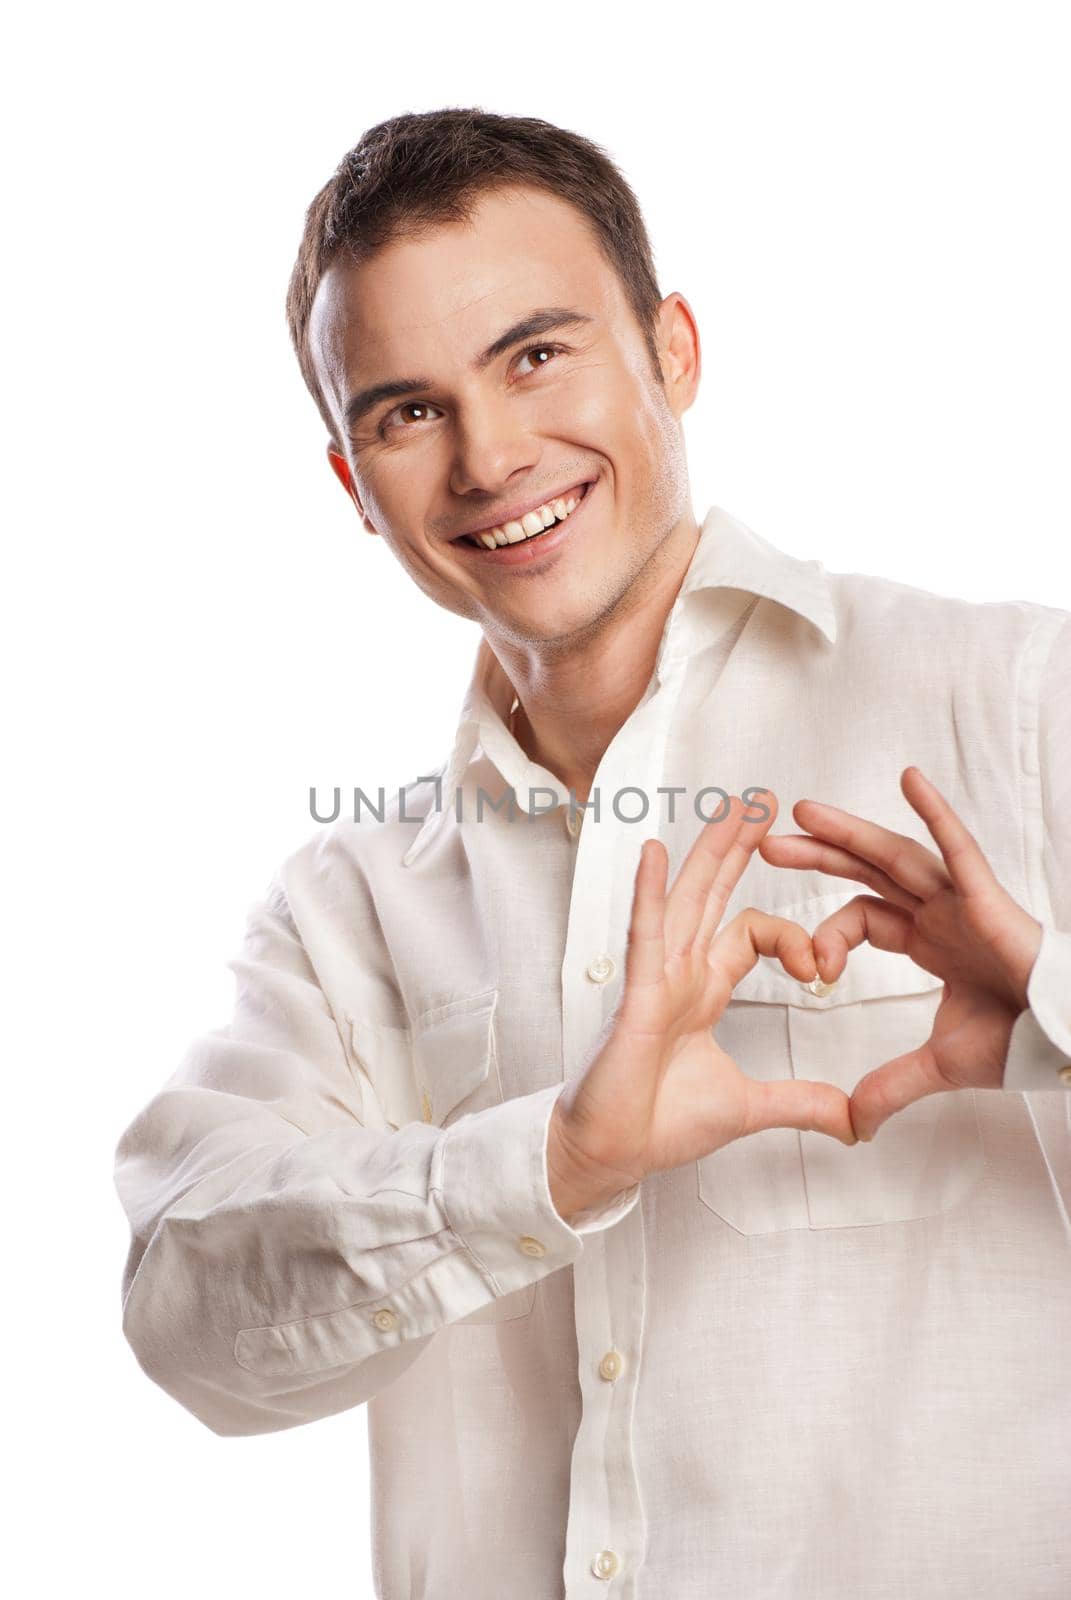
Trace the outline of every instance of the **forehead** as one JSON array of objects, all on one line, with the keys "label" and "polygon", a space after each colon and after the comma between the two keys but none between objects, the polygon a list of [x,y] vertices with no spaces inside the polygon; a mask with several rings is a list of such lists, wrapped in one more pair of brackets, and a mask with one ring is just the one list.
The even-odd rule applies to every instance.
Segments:
[{"label": "forehead", "polygon": [[566,305],[609,320],[621,314],[625,301],[618,277],[610,266],[585,215],[559,196],[528,187],[495,189],[479,197],[469,222],[436,225],[420,236],[392,241],[359,267],[340,260],[328,269],[317,290],[310,323],[310,346],[323,384],[338,400],[359,384],[466,362],[512,322],[539,305]]}]

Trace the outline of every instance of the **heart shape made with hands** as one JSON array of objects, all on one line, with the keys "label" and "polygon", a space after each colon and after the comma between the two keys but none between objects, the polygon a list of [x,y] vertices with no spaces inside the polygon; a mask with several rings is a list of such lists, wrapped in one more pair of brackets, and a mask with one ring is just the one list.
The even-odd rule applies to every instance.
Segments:
[{"label": "heart shape made with hands", "polygon": [[[555,1105],[555,1165],[578,1196],[649,1170],[671,1168],[763,1128],[790,1127],[821,1132],[848,1144],[872,1140],[884,1121],[924,1096],[967,1087],[1001,1087],[1011,1030],[1028,1002],[1026,988],[1044,930],[1001,886],[977,843],[942,795],[913,767],[901,774],[902,791],[929,828],[941,852],[831,805],[801,799],[792,810],[805,835],[775,835],[767,831],[777,815],[777,796],[766,789],[762,818],[749,817],[733,796],[726,815],[705,822],[668,890],[669,851],[659,839],[644,840],[635,877],[622,991],[586,1071],[567,1086]],[[942,981],[942,993],[929,1038],[865,1074],[848,1094],[822,1079],[754,1080],[721,1047],[713,1027],[760,956],[774,957],[800,981],[833,983],[863,941],[880,950],[901,953]],[[854,896],[809,933],[799,924],[749,906],[723,926],[722,915],[755,850],[770,864],[858,880],[876,892]]]},{"label": "heart shape made with hands", "polygon": [[1001,1088],[1012,1027],[1028,1004],[1027,987],[1044,929],[1001,885],[983,851],[950,804],[916,766],[901,772],[901,790],[934,837],[939,855],[914,839],[834,806],[810,800],[796,801],[792,814],[806,834],[764,835],[757,852],[772,865],[854,879],[875,892],[857,895],[818,924],[810,936],[820,979],[831,984],[844,972],[852,950],[866,941],[879,950],[903,953],[945,983],[929,1039],[865,1074],[850,1096],[850,1116],[858,1140],[870,1141],[885,1120],[923,1096],[963,1088]]}]

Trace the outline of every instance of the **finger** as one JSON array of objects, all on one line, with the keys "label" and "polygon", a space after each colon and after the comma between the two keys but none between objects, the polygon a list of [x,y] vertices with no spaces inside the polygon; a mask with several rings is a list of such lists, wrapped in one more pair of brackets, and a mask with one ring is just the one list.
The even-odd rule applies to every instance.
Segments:
[{"label": "finger", "polygon": [[739,913],[719,932],[712,945],[709,958],[725,976],[733,989],[757,963],[761,955],[777,959],[788,973],[802,982],[812,982],[818,972],[810,934],[795,922],[749,907]]},{"label": "finger", "polygon": [[704,823],[686,856],[667,898],[665,922],[665,946],[667,959],[686,954],[691,948],[703,919],[712,890],[716,900],[724,891],[725,881],[730,874],[734,845],[742,826],[745,808],[737,797],[731,795],[726,816]]},{"label": "finger", "polygon": [[863,883],[893,903],[911,911],[921,903],[917,896],[904,889],[879,868],[846,850],[808,835],[786,835],[766,836],[760,846],[760,854],[773,865],[786,868],[815,869],[836,877],[849,878]]},{"label": "finger", "polygon": [[905,954],[908,939],[914,927],[913,918],[908,912],[881,899],[858,895],[832,913],[814,928],[811,939],[820,974],[825,982],[834,982],[843,972],[850,951],[865,942],[881,950]]},{"label": "finger", "polygon": [[905,797],[926,823],[939,848],[950,878],[957,891],[965,897],[991,890],[996,880],[988,861],[976,840],[941,793],[915,766],[908,766],[901,775],[901,787]]},{"label": "finger", "polygon": [[896,883],[921,899],[928,899],[951,883],[940,857],[916,840],[873,823],[832,805],[805,799],[797,802],[793,808],[793,817],[808,833],[847,850],[882,870]]},{"label": "finger", "polygon": [[892,1059],[865,1075],[856,1086],[850,1099],[850,1114],[854,1131],[863,1143],[872,1140],[882,1123],[911,1104],[927,1095],[948,1090],[950,1085],[939,1073],[929,1041],[918,1048]]},{"label": "finger", "polygon": [[652,989],[662,982],[665,965],[664,935],[665,887],[668,874],[668,855],[664,844],[655,838],[644,841],[634,881],[625,957],[625,975],[621,1006],[628,1003],[630,994],[634,1000],[640,991]]},{"label": "finger", "polygon": [[720,923],[727,904],[750,858],[761,845],[777,815],[777,801],[771,790],[758,791],[770,797],[766,817],[753,820],[746,815],[753,801],[744,808],[742,823],[708,894],[707,902],[694,939],[702,951],[707,952],[714,933]]},{"label": "finger", "polygon": [[851,1147],[859,1141],[853,1127],[848,1097],[834,1085],[818,1081],[793,1080],[762,1082],[748,1079],[745,1098],[745,1134],[773,1127],[785,1127],[824,1133]]}]

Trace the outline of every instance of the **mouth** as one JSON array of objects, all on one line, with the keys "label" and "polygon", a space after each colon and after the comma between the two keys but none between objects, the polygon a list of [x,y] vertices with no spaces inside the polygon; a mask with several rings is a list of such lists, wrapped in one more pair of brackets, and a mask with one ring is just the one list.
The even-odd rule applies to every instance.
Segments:
[{"label": "mouth", "polygon": [[473,534],[461,535],[453,541],[456,547],[492,563],[511,565],[526,564],[559,547],[571,532],[575,520],[587,500],[596,480],[589,480],[551,499],[528,513],[522,519]]}]

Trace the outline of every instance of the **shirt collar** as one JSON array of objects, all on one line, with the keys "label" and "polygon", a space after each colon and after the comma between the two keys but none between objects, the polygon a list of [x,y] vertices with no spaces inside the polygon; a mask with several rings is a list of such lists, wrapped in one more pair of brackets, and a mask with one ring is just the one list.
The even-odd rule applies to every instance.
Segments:
[{"label": "shirt collar", "polygon": [[724,587],[743,590],[784,606],[809,620],[833,644],[837,636],[835,610],[828,576],[821,561],[800,559],[784,552],[716,505],[705,517],[695,551],[678,594],[677,605],[696,590]]},{"label": "shirt collar", "polygon": [[[782,551],[716,505],[705,516],[696,547],[669,615],[655,663],[654,677],[665,671],[671,639],[681,652],[702,639],[702,627],[692,629],[681,644],[677,620],[683,612],[694,611],[693,596],[706,590],[722,588],[738,589],[783,605],[810,621],[833,645],[838,631],[828,576],[820,560],[803,560]],[[456,793],[478,743],[496,766],[520,773],[513,789],[519,792],[535,785],[555,791],[561,804],[568,802],[568,793],[549,770],[528,760],[508,728],[510,710],[516,692],[485,637],[481,637],[449,758],[443,768],[436,806],[428,812],[401,861],[408,867],[428,845],[453,807]]]}]

